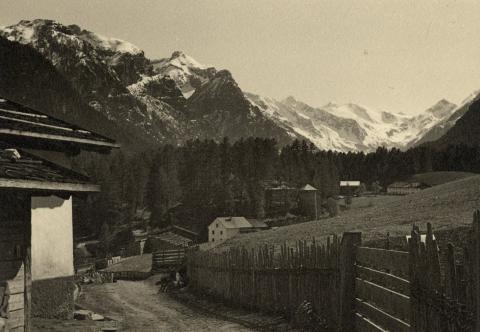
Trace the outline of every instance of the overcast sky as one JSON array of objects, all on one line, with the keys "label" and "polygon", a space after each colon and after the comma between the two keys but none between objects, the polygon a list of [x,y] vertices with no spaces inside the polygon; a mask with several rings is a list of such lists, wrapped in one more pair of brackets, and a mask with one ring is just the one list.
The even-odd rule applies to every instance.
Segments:
[{"label": "overcast sky", "polygon": [[138,0],[65,1],[55,0],[0,0],[0,25],[11,25],[22,19],[45,18],[54,19],[66,24],[76,24],[85,29],[132,42],[144,50],[149,58],[168,57],[174,50],[182,50],[202,63],[230,70],[243,90],[278,98],[291,95],[314,106],[320,106],[330,101],[341,103],[352,102],[384,110],[410,113],[422,111],[442,98],[458,103],[473,91],[480,88],[480,1],[472,0],[410,0],[313,1],[291,0],[237,0],[146,1]]}]

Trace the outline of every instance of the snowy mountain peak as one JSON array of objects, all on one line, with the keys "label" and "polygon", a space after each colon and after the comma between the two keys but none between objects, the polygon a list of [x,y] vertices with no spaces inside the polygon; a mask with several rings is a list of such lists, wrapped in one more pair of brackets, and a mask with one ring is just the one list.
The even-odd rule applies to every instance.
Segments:
[{"label": "snowy mountain peak", "polygon": [[187,55],[181,51],[176,51],[174,52],[173,52],[169,60],[171,64],[184,68],[187,70],[195,68],[200,69],[205,69],[208,67],[200,63],[190,56]]},{"label": "snowy mountain peak", "polygon": [[266,115],[291,127],[293,131],[310,139],[318,148],[326,150],[351,151],[361,150],[370,152],[380,146],[403,148],[413,140],[418,139],[424,132],[450,115],[454,105],[444,100],[431,107],[429,111],[416,116],[409,116],[404,114],[381,111],[352,103],[340,104],[332,102],[318,108],[313,107],[299,101],[292,97],[287,97],[281,101],[246,93],[248,99]]},{"label": "snowy mountain peak", "polygon": [[55,39],[60,43],[64,44],[71,43],[76,43],[79,47],[82,43],[87,43],[92,47],[97,50],[105,51],[115,53],[128,53],[134,55],[144,54],[142,50],[131,43],[115,38],[111,38],[86,30],[82,30],[78,25],[65,25],[53,20],[39,19],[33,20],[23,20],[16,24],[6,27],[0,27],[0,34],[9,40],[18,42],[24,44],[34,44],[38,42],[39,36],[43,39],[46,34]]},{"label": "snowy mountain peak", "polygon": [[152,63],[155,73],[162,75],[170,76],[176,83],[178,87],[182,92],[185,98],[189,98],[195,91],[198,88],[216,75],[216,68],[206,66],[201,64],[192,57],[187,55],[181,51],[176,51],[172,53],[171,57],[152,61]]},{"label": "snowy mountain peak", "polygon": [[452,114],[457,106],[457,105],[454,104],[445,99],[442,99],[439,101],[431,107],[426,110],[426,112],[431,114],[438,118],[444,118]]},{"label": "snowy mountain peak", "polygon": [[284,103],[293,104],[297,102],[297,101],[294,96],[290,96],[292,95],[288,96],[283,100]]}]

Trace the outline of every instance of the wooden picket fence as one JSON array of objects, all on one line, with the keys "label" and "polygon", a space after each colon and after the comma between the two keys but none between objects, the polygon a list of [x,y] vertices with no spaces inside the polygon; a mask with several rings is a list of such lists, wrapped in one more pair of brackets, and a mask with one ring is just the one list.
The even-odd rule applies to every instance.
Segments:
[{"label": "wooden picket fence", "polygon": [[438,248],[431,225],[427,223],[427,233],[423,241],[418,228],[414,226],[409,241],[405,241],[408,251],[399,251],[362,247],[360,233],[344,233],[341,242],[337,237],[330,238],[325,245],[314,241],[300,241],[294,246],[282,245],[279,249],[266,246],[251,250],[237,248],[221,254],[191,250],[187,255],[187,268],[192,288],[232,304],[260,311],[283,314],[288,318],[294,318],[305,301],[309,302],[320,328],[341,331],[418,331],[467,332],[480,331],[480,212],[476,210],[467,243],[459,248],[449,243]]},{"label": "wooden picket fence", "polygon": [[468,241],[463,248],[455,248],[450,242],[446,247],[439,250],[436,241],[433,237],[432,226],[428,224],[425,243],[420,240],[420,233],[417,227],[413,228],[409,243],[410,261],[412,331],[444,331],[448,332],[467,331],[480,331],[480,307],[480,214],[477,210],[474,215],[472,227]]},{"label": "wooden picket fence", "polygon": [[307,301],[313,310],[317,320],[326,326],[334,326],[338,324],[339,314],[338,310],[339,304],[339,255],[340,243],[337,237],[328,238],[327,244],[320,244],[314,240],[308,242],[300,241],[294,246],[283,245],[275,251],[273,247],[265,246],[254,250],[234,249],[222,254],[214,254],[197,251],[189,253],[187,257],[187,266],[191,285],[194,289],[202,291],[232,304],[255,310],[273,313],[280,313],[292,318],[301,304]]}]

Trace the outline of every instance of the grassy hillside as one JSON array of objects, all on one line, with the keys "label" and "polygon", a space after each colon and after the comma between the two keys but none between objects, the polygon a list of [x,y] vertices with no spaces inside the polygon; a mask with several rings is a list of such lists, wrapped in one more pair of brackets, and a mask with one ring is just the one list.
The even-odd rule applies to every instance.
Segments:
[{"label": "grassy hillside", "polygon": [[452,171],[450,172],[447,171],[443,172],[432,172],[416,174],[411,177],[408,181],[416,182],[420,182],[425,183],[431,186],[434,186],[454,181],[469,177],[477,175],[475,173],[463,172],[456,172]]},{"label": "grassy hillside", "polygon": [[392,237],[403,236],[410,233],[412,224],[416,224],[424,231],[427,222],[431,222],[436,231],[451,229],[471,224],[473,212],[480,207],[480,176],[477,175],[433,187],[411,195],[401,197],[397,200],[385,201],[374,206],[346,211],[339,216],[333,218],[293,225],[251,234],[241,235],[226,242],[217,250],[222,250],[232,246],[244,246],[249,247],[266,244],[278,244],[303,239],[307,240],[313,237],[320,240],[331,234],[341,234],[346,231],[361,231],[363,240],[367,241],[385,238],[387,231]]}]

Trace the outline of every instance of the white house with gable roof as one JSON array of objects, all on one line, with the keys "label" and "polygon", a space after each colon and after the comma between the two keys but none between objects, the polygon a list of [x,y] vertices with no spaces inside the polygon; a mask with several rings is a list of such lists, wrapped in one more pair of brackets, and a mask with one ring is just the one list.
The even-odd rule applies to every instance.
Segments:
[{"label": "white house with gable roof", "polygon": [[239,233],[255,232],[256,231],[268,228],[268,225],[261,221],[257,220],[248,220],[244,217],[217,217],[208,227],[208,239],[209,243],[219,243],[233,237]]}]

